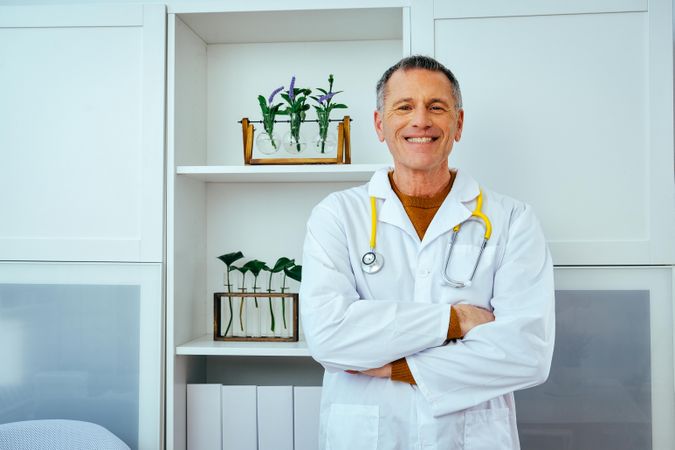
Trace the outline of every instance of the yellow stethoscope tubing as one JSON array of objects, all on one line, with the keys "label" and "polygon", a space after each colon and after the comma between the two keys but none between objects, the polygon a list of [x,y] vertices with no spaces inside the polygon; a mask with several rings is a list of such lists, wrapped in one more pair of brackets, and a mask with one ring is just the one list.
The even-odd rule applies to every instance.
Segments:
[{"label": "yellow stethoscope tubing", "polygon": [[[483,223],[485,227],[484,240],[486,241],[490,239],[492,232],[492,226],[490,221],[486,215],[482,212],[483,196],[482,190],[479,190],[479,194],[476,202],[476,206],[471,214],[470,218],[474,217],[478,219]],[[376,197],[370,197],[371,215],[371,223],[370,246],[372,252],[376,247],[377,214],[376,209]],[[458,233],[461,228],[462,222],[453,227],[453,232]]]},{"label": "yellow stethoscope tubing", "polygon": [[376,197],[370,197],[371,215],[371,226],[370,247],[370,251],[374,251],[376,244],[376,234],[377,224],[376,201]]},{"label": "yellow stethoscope tubing", "polygon": [[[472,218],[477,218],[484,224],[485,228],[484,239],[489,240],[491,236],[492,232],[492,226],[490,221],[487,217],[482,211],[483,199],[483,195],[482,190],[479,190],[479,194],[476,202],[476,206],[472,212],[470,218],[466,220],[470,220]],[[453,232],[458,233],[461,228],[462,222],[453,227]]]},{"label": "yellow stethoscope tubing", "polygon": [[[482,212],[483,198],[482,190],[479,190],[479,194],[476,201],[476,205],[469,218],[463,222],[454,226],[443,272],[443,278],[446,283],[457,288],[463,288],[471,285],[484,250],[492,233],[492,224],[486,215]],[[485,228],[484,238],[477,258],[468,280],[464,282],[450,279],[447,274],[447,270],[450,263],[452,253],[456,239],[463,223],[470,220],[475,220],[481,222]],[[377,216],[376,205],[376,197],[370,197],[371,217],[370,252],[374,254],[376,246]],[[380,270],[377,268],[375,272]]]},{"label": "yellow stethoscope tubing", "polygon": [[[443,273],[443,278],[446,283],[456,288],[463,288],[471,285],[481,259],[484,250],[492,233],[492,226],[490,221],[486,215],[482,212],[483,198],[482,190],[479,190],[479,194],[476,202],[476,206],[467,220],[453,227],[453,231]],[[467,281],[459,281],[451,279],[447,274],[447,270],[450,263],[451,256],[458,234],[461,229],[462,224],[470,220],[475,220],[481,222],[485,228],[484,238],[471,273]]]}]

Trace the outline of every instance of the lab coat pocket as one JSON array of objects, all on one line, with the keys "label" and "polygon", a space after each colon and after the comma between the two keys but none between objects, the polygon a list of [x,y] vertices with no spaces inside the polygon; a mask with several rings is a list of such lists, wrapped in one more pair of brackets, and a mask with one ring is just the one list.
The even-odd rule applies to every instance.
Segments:
[{"label": "lab coat pocket", "polygon": [[[496,261],[499,247],[495,245],[488,245],[481,254],[479,245],[455,245],[449,261],[446,266],[447,258],[447,249],[441,270],[446,270],[439,286],[442,290],[440,297],[446,302],[453,303],[460,301],[488,308],[492,293]],[[449,283],[448,280],[465,285],[459,289],[455,284]]]},{"label": "lab coat pocket", "polygon": [[475,268],[475,276],[483,275],[487,272],[489,273],[494,271],[495,259],[498,247],[491,245],[486,246],[481,253],[481,245],[456,245],[453,247],[449,262],[448,261],[448,249],[446,249],[444,265],[446,276],[453,280],[465,282],[470,279]]},{"label": "lab coat pocket", "polygon": [[508,408],[500,408],[496,409],[474,410],[465,412],[465,450],[515,450],[513,437],[511,435],[510,416],[510,412]]},{"label": "lab coat pocket", "polygon": [[332,404],[329,411],[329,415],[327,423],[326,450],[376,450],[378,442],[379,414],[379,406],[375,405],[366,405]]}]

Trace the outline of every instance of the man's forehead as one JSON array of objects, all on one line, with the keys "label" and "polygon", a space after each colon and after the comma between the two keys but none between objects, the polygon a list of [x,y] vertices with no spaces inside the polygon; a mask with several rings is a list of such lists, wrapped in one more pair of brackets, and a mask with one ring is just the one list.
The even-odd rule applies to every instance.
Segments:
[{"label": "man's forehead", "polygon": [[439,98],[453,99],[452,85],[444,73],[439,71],[433,71],[425,69],[400,69],[392,74],[385,87],[385,96],[391,96],[390,100],[395,100],[414,97],[425,96],[429,96]]}]

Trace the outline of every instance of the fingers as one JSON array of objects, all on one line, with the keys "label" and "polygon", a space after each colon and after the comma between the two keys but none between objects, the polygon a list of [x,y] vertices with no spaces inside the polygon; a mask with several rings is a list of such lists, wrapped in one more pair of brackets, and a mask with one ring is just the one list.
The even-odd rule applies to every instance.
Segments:
[{"label": "fingers", "polygon": [[462,335],[466,335],[469,331],[475,327],[496,320],[492,312],[484,308],[467,304],[452,305],[457,313],[459,320]]},{"label": "fingers", "polygon": [[365,375],[378,378],[391,378],[391,364],[386,365],[378,368],[370,369],[363,371],[349,370],[345,370],[345,372],[354,375]]}]

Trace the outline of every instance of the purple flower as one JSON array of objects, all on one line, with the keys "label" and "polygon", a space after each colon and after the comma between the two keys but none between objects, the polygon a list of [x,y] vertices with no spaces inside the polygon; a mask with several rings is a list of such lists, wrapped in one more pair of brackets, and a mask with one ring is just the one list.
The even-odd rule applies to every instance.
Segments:
[{"label": "purple flower", "polygon": [[319,96],[318,102],[323,104],[326,101],[330,100],[335,94],[336,93],[329,92],[329,93],[320,97]]},{"label": "purple flower", "polygon": [[271,107],[274,98],[279,92],[283,90],[284,87],[282,86],[273,91],[269,97],[268,99],[268,103]]},{"label": "purple flower", "polygon": [[292,77],[289,89],[289,97],[291,101],[294,101],[294,90],[295,80],[295,76],[292,76]]}]

